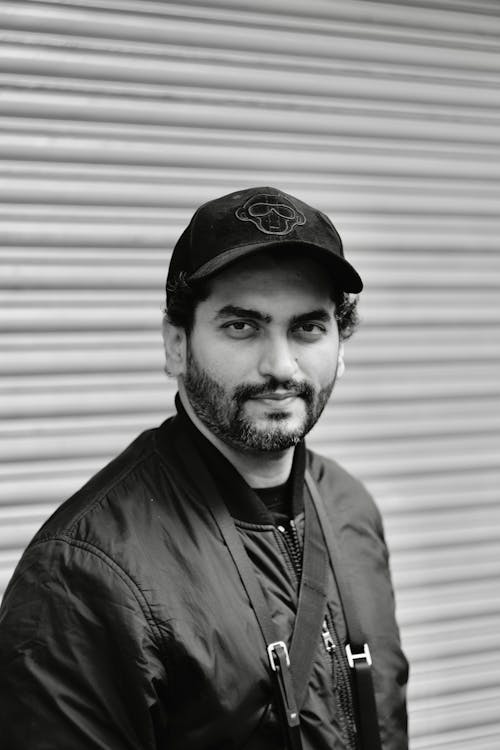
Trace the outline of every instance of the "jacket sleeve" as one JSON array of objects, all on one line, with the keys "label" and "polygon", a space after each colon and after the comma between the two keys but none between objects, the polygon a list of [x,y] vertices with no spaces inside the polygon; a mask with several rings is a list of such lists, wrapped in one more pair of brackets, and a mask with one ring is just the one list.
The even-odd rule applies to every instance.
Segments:
[{"label": "jacket sleeve", "polygon": [[31,545],[25,553],[6,591],[0,612],[0,735],[9,750],[135,750],[155,749],[165,729],[164,693],[166,682],[158,645],[158,635],[142,594],[131,579],[101,551],[85,543],[68,537],[48,540]]}]

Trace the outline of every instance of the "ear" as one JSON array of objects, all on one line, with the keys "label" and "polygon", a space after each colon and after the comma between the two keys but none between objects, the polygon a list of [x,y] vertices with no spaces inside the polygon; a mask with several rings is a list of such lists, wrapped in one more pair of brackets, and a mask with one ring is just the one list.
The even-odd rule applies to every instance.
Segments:
[{"label": "ear", "polygon": [[162,331],[165,354],[165,371],[169,377],[177,377],[184,374],[186,365],[187,342],[185,329],[172,324],[166,315],[163,316]]},{"label": "ear", "polygon": [[340,342],[338,353],[337,374],[337,378],[341,378],[345,372],[344,349],[344,345]]}]

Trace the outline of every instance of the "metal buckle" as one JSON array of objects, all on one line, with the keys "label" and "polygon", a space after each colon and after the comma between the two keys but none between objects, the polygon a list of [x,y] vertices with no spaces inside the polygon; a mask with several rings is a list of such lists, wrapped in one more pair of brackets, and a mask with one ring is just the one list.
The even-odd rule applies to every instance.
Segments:
[{"label": "metal buckle", "polygon": [[272,643],[268,645],[267,650],[270,664],[273,671],[277,671],[278,667],[275,661],[275,652],[278,647],[282,648],[284,652],[287,667],[290,667],[290,660],[288,650],[285,642],[281,641],[277,641]]},{"label": "metal buckle", "polygon": [[350,668],[354,668],[355,659],[356,660],[364,659],[369,666],[373,665],[372,664],[372,660],[368,644],[365,642],[363,652],[354,654],[352,652],[350,644],[347,644],[345,648],[346,653],[348,662]]}]

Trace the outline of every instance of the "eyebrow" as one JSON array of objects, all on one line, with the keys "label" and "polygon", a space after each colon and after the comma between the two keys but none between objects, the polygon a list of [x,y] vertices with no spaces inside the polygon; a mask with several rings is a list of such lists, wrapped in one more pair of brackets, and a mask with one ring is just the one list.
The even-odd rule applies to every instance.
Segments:
[{"label": "eyebrow", "polygon": [[272,320],[271,316],[265,315],[259,311],[247,308],[245,308],[233,305],[225,305],[216,313],[216,318],[234,317],[249,318],[268,323]]},{"label": "eyebrow", "polygon": [[322,308],[318,308],[318,309],[302,314],[292,317],[291,323],[295,325],[296,324],[313,320],[326,323],[332,321],[332,316],[326,309]]},{"label": "eyebrow", "polygon": [[[226,305],[217,312],[216,318],[224,318],[233,316],[243,318],[249,318],[266,323],[270,323],[273,317],[264,314],[260,311],[233,305]],[[292,326],[302,322],[313,320],[320,322],[330,322],[333,316],[324,308],[319,308],[314,310],[298,315],[292,317],[290,322]]]}]

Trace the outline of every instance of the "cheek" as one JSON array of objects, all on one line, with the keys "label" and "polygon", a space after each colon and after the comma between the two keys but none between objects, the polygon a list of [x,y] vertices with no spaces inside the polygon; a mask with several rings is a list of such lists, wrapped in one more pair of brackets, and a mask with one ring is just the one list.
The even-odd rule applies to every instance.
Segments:
[{"label": "cheek", "polygon": [[209,376],[220,384],[228,387],[240,384],[247,372],[248,351],[243,350],[235,352],[233,348],[226,346],[217,339],[198,335],[191,340],[191,354],[199,368],[206,372]]},{"label": "cheek", "polygon": [[321,373],[320,382],[320,386],[322,388],[331,384],[335,377],[337,368],[337,359],[328,362],[328,366],[325,366]]},{"label": "cheek", "polygon": [[298,357],[297,360],[300,368],[307,378],[321,386],[323,386],[330,382],[335,375],[338,358],[338,348],[330,346],[328,347],[322,347],[313,352],[308,352],[308,356]]}]

